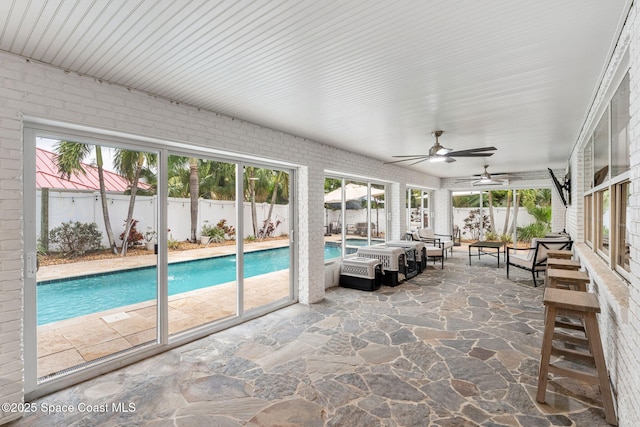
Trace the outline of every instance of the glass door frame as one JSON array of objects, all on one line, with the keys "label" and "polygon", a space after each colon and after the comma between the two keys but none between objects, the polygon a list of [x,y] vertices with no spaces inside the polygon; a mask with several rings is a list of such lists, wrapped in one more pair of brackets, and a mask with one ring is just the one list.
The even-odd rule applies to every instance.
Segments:
[{"label": "glass door frame", "polygon": [[[297,213],[297,166],[282,162],[246,162],[245,156],[174,142],[75,126],[61,127],[48,121],[35,118],[25,120],[23,134],[23,172],[24,252],[23,343],[25,400],[30,400],[114,370],[124,365],[136,362],[227,328],[298,302],[298,244],[295,238],[299,220]],[[290,174],[289,230],[290,261],[289,298],[279,300],[245,312],[239,304],[236,315],[218,322],[212,322],[170,337],[168,327],[168,262],[167,233],[158,233],[157,284],[157,334],[155,342],[151,341],[143,347],[110,356],[93,364],[81,367],[39,383],[37,375],[37,341],[36,272],[37,266],[36,205],[36,137],[42,137],[83,141],[116,147],[131,148],[158,153],[158,218],[158,230],[167,229],[168,169],[168,154],[183,153],[204,158],[236,163],[236,194],[243,197],[242,186],[243,166],[248,164],[285,171]],[[243,242],[241,238],[236,240],[237,269],[236,276],[241,280],[243,268],[242,259]],[[238,219],[242,218],[243,203],[236,203]],[[238,281],[238,302],[242,301],[241,281]],[[241,225],[238,234],[243,231]]]}]

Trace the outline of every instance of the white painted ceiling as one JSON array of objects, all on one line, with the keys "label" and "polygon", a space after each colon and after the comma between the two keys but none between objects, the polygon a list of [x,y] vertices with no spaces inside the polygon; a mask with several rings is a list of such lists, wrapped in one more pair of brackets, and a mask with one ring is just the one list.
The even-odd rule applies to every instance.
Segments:
[{"label": "white painted ceiling", "polygon": [[441,145],[457,150],[495,145],[498,152],[488,159],[462,159],[450,164],[426,162],[413,167],[438,177],[453,177],[480,173],[486,160],[494,173],[563,168],[580,129],[627,12],[631,0],[469,0],[447,1],[423,0],[308,0],[234,1],[216,0],[0,0],[0,49],[97,78],[271,127],[388,162],[392,155],[425,154],[434,141],[430,131],[442,129]]}]

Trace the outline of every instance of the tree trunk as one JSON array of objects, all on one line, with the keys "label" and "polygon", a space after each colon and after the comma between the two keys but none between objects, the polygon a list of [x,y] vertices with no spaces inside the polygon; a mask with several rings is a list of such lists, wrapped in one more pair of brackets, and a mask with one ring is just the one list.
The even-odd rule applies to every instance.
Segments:
[{"label": "tree trunk", "polygon": [[519,190],[516,194],[516,202],[514,207],[514,211],[513,220],[511,226],[508,233],[512,235],[515,230],[515,228],[517,224],[517,216],[520,203],[521,195],[520,191]]},{"label": "tree trunk", "polygon": [[488,190],[488,201],[489,207],[490,227],[490,231],[495,233],[496,231],[494,219],[493,199],[492,192]]},{"label": "tree trunk", "polygon": [[249,191],[251,206],[252,220],[253,232],[253,236],[257,238],[259,230],[257,222],[257,212],[255,198],[255,182],[250,176],[249,183]]},{"label": "tree trunk", "polygon": [[277,199],[278,189],[281,177],[283,172],[278,172],[275,179],[274,186],[272,194],[271,201],[267,217],[265,221],[265,225],[262,230],[260,234],[261,239],[265,238],[266,229],[271,220],[272,213]]},{"label": "tree trunk", "polygon": [[121,256],[125,256],[127,252],[128,242],[128,237],[132,226],[133,220],[133,215],[138,184],[144,160],[144,156],[143,153],[138,153],[138,160],[134,177],[133,181],[131,185],[131,191],[127,217],[125,224],[125,241],[123,244],[121,252]]},{"label": "tree trunk", "polygon": [[507,198],[507,202],[505,220],[502,235],[507,234],[508,232],[509,220],[510,216],[511,202],[511,191],[508,191]]},{"label": "tree trunk", "polygon": [[104,180],[103,166],[103,162],[101,150],[101,146],[95,146],[96,154],[96,160],[99,178],[100,193],[101,199],[103,217],[105,228],[111,251],[114,255],[118,254],[116,245],[110,221],[108,209],[108,204]]},{"label": "tree trunk", "polygon": [[191,228],[190,232],[191,234],[190,238],[191,242],[197,242],[197,230],[198,210],[199,188],[198,160],[194,158],[189,158],[190,174],[189,178],[190,196],[190,212]]},{"label": "tree trunk", "polygon": [[42,247],[47,253],[49,249],[49,188],[42,188],[41,193],[41,231],[40,242]]}]

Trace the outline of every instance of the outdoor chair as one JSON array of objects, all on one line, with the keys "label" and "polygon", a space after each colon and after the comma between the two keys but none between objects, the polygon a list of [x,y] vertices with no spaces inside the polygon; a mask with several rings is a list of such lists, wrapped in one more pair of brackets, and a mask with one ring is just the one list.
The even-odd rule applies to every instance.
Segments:
[{"label": "outdoor chair", "polygon": [[418,238],[425,243],[429,243],[435,246],[442,246],[445,256],[448,250],[450,251],[453,257],[453,251],[454,241],[452,235],[438,234],[434,233],[431,228],[422,228],[417,230]]},{"label": "outdoor chair", "polygon": [[531,244],[529,249],[520,250],[512,247],[508,247],[506,253],[506,264],[507,278],[509,278],[509,268],[512,266],[532,272],[533,284],[537,287],[536,277],[540,271],[545,271],[547,263],[547,254],[549,250],[571,250],[573,241],[566,237],[557,237],[555,238],[548,238],[532,239]]}]

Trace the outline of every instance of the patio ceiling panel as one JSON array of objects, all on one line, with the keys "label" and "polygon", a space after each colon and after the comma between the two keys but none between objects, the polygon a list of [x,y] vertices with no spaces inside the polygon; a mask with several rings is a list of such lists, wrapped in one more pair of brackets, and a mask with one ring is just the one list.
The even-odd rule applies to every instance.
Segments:
[{"label": "patio ceiling panel", "polygon": [[[0,3],[0,50],[209,110],[225,114],[390,162],[392,155],[426,153],[433,142],[430,131],[444,129],[441,144],[452,149],[493,146],[498,150],[489,162],[492,168],[513,172],[562,168],[578,136],[597,85],[612,50],[632,0],[542,0],[530,3],[501,0],[443,2],[418,0],[340,1],[208,1],[138,0],[134,1],[14,0]],[[451,164],[423,163],[410,167],[442,178],[466,176],[470,169],[480,170],[487,158],[466,158]]]}]

